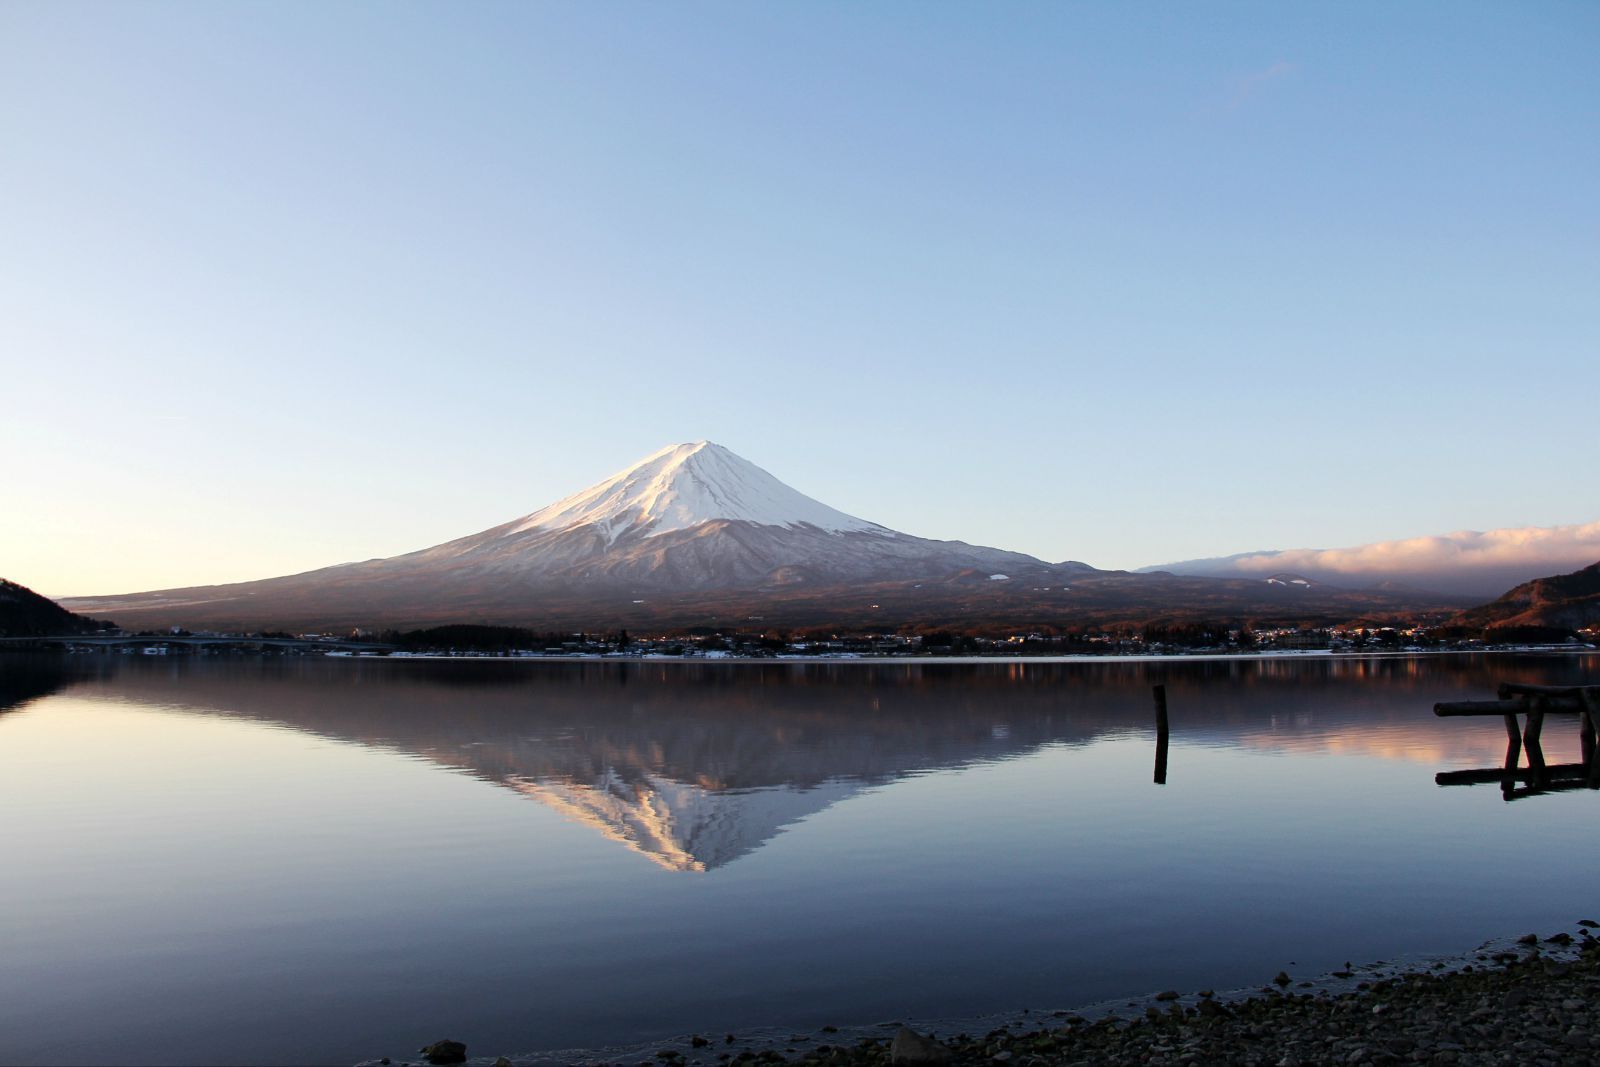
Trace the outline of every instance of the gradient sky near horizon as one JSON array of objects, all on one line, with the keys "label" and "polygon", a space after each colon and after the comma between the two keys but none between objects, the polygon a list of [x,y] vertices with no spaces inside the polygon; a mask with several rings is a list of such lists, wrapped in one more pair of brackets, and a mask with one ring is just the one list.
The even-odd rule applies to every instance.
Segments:
[{"label": "gradient sky near horizon", "polygon": [[1119,568],[1264,548],[1331,547],[1463,529],[1590,522],[1600,517],[1592,411],[1600,380],[1600,6],[1588,3],[1494,4],[409,3],[5,3],[0,18],[0,574],[52,595],[107,593],[263,577],[422,548],[538,509],[673,441],[714,439],[829,505],[898,529]]}]

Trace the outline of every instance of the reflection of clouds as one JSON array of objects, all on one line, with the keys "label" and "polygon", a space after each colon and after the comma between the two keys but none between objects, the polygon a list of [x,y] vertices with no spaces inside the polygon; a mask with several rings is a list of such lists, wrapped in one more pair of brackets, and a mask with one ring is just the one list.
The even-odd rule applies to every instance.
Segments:
[{"label": "reflection of clouds", "polygon": [[[1393,723],[1381,724],[1349,723],[1337,730],[1242,731],[1236,743],[1243,748],[1298,755],[1352,756],[1404,761],[1433,766],[1498,765],[1503,759],[1508,739],[1498,717],[1471,722],[1461,719],[1444,720],[1436,725]],[[1548,760],[1578,758],[1577,718],[1551,715],[1547,720],[1542,744]]]},{"label": "reflection of clouds", "polygon": [[1238,738],[1239,747],[1299,755],[1355,756],[1407,761],[1432,766],[1463,763],[1496,763],[1503,757],[1506,741],[1503,731],[1494,734],[1473,730],[1454,737],[1440,737],[1437,732],[1419,729],[1391,728],[1376,730],[1352,724],[1347,730],[1336,733],[1245,733]]}]

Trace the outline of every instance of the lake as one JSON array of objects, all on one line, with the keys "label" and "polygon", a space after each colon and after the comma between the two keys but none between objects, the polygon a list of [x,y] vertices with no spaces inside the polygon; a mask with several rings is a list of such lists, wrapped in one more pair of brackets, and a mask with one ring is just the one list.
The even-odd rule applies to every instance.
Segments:
[{"label": "lake", "polygon": [[[1600,862],[1591,832],[1600,797],[1586,789],[1505,799],[1498,784],[1440,788],[1435,772],[1500,765],[1507,741],[1499,719],[1435,719],[1434,701],[1491,698],[1502,680],[1567,684],[1600,681],[1596,657],[1507,655],[984,662],[572,662],[0,655],[0,1005],[0,1059],[44,1063],[354,1063],[454,1036],[478,1058],[770,1026],[795,1030],[1069,1007],[1160,990],[1257,986],[1284,968],[1297,977],[1397,955],[1464,952],[1491,936],[1568,926],[1592,912]],[[1167,783],[1154,784],[1152,684],[1165,684],[1172,714]],[[1543,733],[1548,762],[1579,759],[1576,719],[1553,715]]]}]

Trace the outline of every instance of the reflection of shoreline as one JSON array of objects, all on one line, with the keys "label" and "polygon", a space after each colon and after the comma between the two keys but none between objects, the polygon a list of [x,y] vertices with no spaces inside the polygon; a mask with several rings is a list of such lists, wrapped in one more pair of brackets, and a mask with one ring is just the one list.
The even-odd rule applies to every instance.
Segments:
[{"label": "reflection of shoreline", "polygon": [[68,656],[63,654],[7,653],[0,656],[0,714],[23,710],[33,702],[84,681],[108,678],[116,672],[116,664],[97,657]]},{"label": "reflection of shoreline", "polygon": [[801,683],[787,666],[772,672],[668,672],[617,664],[541,672],[498,672],[434,662],[425,677],[418,671],[293,661],[253,670],[223,663],[151,664],[136,661],[104,687],[109,694],[194,714],[244,717],[328,738],[417,756],[529,797],[672,871],[706,872],[750,853],[790,825],[872,785],[930,771],[1016,758],[1051,742],[1085,743],[1096,735],[1054,711],[1055,694],[1037,690],[1010,709],[998,710],[994,684],[955,688],[958,700],[928,698],[952,690],[941,684],[861,686],[854,671],[847,683],[816,676]]},{"label": "reflection of shoreline", "polygon": [[724,661],[582,660],[557,662],[436,658],[402,660],[79,657],[103,661],[103,670],[70,684],[187,713],[252,719],[340,741],[419,757],[531,798],[672,870],[707,871],[746,855],[795,822],[872,785],[923,773],[1015,759],[1050,745],[1077,748],[1105,739],[1149,737],[1153,727],[1151,683],[1164,684],[1170,702],[1174,773],[1182,769],[1185,748],[1209,746],[1369,756],[1435,764],[1498,757],[1497,730],[1441,729],[1430,708],[1440,698],[1481,695],[1509,677],[1555,678],[1560,664],[1431,657],[1179,657],[1162,660],[994,661]]},{"label": "reflection of shoreline", "polygon": [[916,654],[781,656],[765,657],[743,656],[718,657],[614,654],[594,655],[573,654],[500,657],[496,655],[400,654],[366,659],[384,659],[396,662],[417,661],[521,663],[574,663],[683,664],[695,666],[756,666],[821,664],[879,666],[901,664],[955,665],[1016,664],[1167,663],[1217,661],[1334,660],[1400,660],[1488,656],[1567,658],[1600,657],[1600,649],[1551,648],[1495,648],[1466,651],[1455,649],[1421,649],[1413,651],[1385,652],[1314,650],[1270,650],[1248,652],[1164,654],[1107,654],[931,656]]}]

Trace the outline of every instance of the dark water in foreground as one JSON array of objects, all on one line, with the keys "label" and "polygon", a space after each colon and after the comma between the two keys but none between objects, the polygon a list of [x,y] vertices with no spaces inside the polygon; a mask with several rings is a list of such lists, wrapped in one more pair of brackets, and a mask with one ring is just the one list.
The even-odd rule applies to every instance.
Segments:
[{"label": "dark water in foreground", "polygon": [[[1164,988],[1231,987],[1403,954],[1461,951],[1492,935],[1567,925],[1597,909],[1599,794],[1580,790],[1504,802],[1498,787],[1438,788],[1435,771],[1498,765],[1506,745],[1499,720],[1435,720],[1433,701],[1488,698],[1500,680],[1565,683],[1600,679],[1597,659],[1489,657],[983,664],[664,664],[0,657],[0,1060],[63,1063],[325,1063],[404,1055],[444,1035],[467,1041],[475,1057],[771,1025],[799,1028],[1073,1005]],[[1152,785],[1151,683],[1168,686],[1173,730],[1168,784]],[[1556,716],[1544,728],[1547,760],[1577,760],[1577,726]]]}]

